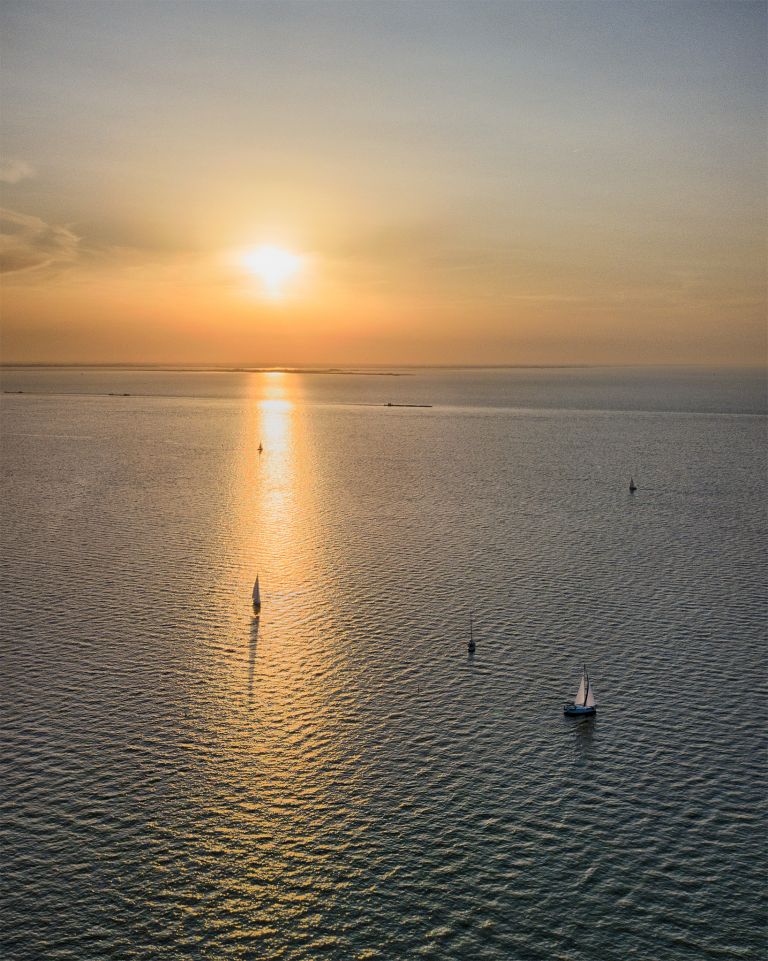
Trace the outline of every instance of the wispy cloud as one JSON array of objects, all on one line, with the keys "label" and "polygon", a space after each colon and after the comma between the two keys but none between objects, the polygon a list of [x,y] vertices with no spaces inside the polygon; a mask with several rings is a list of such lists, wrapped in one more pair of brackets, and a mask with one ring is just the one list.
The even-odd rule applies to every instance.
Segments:
[{"label": "wispy cloud", "polygon": [[6,273],[26,271],[44,267],[54,263],[65,263],[74,260],[77,254],[79,238],[66,227],[49,224],[39,218],[0,208],[0,221],[2,228],[0,235],[0,272]]},{"label": "wispy cloud", "polygon": [[28,179],[35,176],[36,172],[33,166],[22,160],[10,158],[8,159],[0,160],[0,182],[4,183],[13,184],[25,179]]}]

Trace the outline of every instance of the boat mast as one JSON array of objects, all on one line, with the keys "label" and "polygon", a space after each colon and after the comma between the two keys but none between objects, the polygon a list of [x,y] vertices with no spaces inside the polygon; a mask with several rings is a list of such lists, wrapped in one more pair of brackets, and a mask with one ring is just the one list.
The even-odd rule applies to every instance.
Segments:
[{"label": "boat mast", "polygon": [[586,666],[584,664],[583,668],[584,672],[584,677],[586,682],[585,687],[584,702],[583,706],[587,707],[586,706],[589,693],[589,678],[587,672]]}]

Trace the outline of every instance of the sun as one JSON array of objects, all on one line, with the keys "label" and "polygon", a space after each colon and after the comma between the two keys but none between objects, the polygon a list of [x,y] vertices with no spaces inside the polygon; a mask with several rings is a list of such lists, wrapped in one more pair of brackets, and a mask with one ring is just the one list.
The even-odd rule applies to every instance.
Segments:
[{"label": "sun", "polygon": [[243,262],[248,271],[261,281],[265,294],[271,298],[276,299],[282,297],[287,286],[303,268],[304,258],[286,249],[272,245],[263,245],[246,252],[243,256]]}]

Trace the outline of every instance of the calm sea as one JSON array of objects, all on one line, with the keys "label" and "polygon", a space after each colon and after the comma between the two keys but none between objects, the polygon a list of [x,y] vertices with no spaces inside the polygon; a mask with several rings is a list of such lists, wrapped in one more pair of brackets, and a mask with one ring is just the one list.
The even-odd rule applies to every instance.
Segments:
[{"label": "calm sea", "polygon": [[[0,953],[6,961],[211,959],[377,961],[411,959],[522,961],[726,961],[765,958],[763,885],[765,844],[766,421],[764,375],[745,371],[604,369],[278,373],[6,369],[2,402],[2,842]],[[565,719],[561,706],[574,693],[585,662],[599,701],[596,720]],[[252,617],[249,592],[258,572],[264,597],[261,618]],[[473,611],[478,652],[467,655],[469,611]]]}]

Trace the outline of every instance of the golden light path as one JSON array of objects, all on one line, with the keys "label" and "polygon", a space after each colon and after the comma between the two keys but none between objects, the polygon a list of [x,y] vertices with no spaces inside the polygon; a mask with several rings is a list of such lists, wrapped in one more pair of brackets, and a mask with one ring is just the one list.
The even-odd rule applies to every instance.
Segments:
[{"label": "golden light path", "polygon": [[[210,685],[209,734],[217,746],[212,756],[207,789],[215,793],[219,839],[229,855],[253,862],[252,891],[214,893],[240,911],[239,897],[258,898],[258,890],[277,884],[282,857],[297,865],[323,818],[318,814],[340,802],[335,760],[344,749],[344,733],[337,720],[339,698],[343,695],[343,667],[335,652],[334,614],[326,577],[328,567],[317,500],[314,442],[303,406],[302,377],[275,372],[248,375],[246,394],[242,400],[242,424],[231,468],[226,543],[231,555],[221,566],[223,574]],[[255,573],[260,575],[263,605],[260,617],[253,616],[249,600]],[[290,921],[277,915],[292,908],[285,905],[261,919],[267,926]],[[316,854],[301,869],[318,879],[322,857]]]},{"label": "golden light path", "polygon": [[[205,603],[191,692],[196,720],[190,731],[197,766],[185,789],[207,830],[184,841],[193,853],[194,867],[208,878],[205,897],[191,900],[188,914],[211,935],[220,930],[222,917],[249,919],[236,935],[264,948],[260,956],[271,956],[268,945],[275,932],[300,923],[313,899],[328,895],[326,879],[329,853],[315,843],[328,811],[339,806],[338,759],[344,757],[344,729],[339,727],[337,704],[344,687],[335,645],[332,603],[325,599],[327,562],[317,510],[315,444],[303,400],[304,388],[301,376],[274,372],[242,374],[243,394],[227,405],[222,436],[222,497],[212,530],[210,566],[217,574]],[[260,617],[253,616],[250,591],[257,572],[261,578],[263,606]],[[236,883],[221,869],[222,863],[241,865]],[[184,933],[185,916],[178,918],[176,935]]]}]

